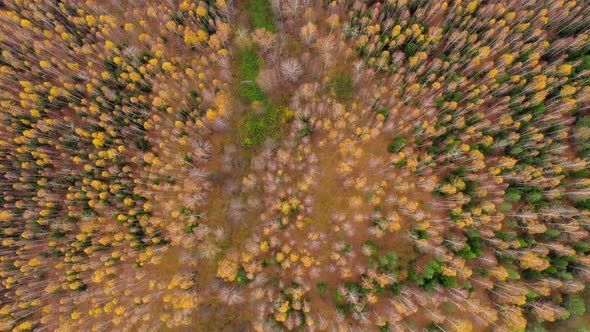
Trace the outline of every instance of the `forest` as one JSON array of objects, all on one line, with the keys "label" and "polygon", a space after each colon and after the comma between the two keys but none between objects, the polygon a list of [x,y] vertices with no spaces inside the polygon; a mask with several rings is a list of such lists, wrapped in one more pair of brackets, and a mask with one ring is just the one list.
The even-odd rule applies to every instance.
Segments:
[{"label": "forest", "polygon": [[590,141],[590,1],[584,0],[0,0],[0,331],[204,331],[551,332],[590,332]]}]

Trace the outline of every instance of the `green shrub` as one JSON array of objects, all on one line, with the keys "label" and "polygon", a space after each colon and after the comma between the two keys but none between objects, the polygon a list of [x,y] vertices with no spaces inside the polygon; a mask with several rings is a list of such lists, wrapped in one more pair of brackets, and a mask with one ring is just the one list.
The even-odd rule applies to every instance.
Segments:
[{"label": "green shrub", "polygon": [[500,84],[502,84],[506,82],[510,79],[510,74],[506,73],[504,74],[498,75],[496,78],[496,82]]},{"label": "green shrub", "polygon": [[535,203],[540,201],[542,200],[542,196],[541,192],[540,192],[536,190],[529,192],[526,196],[527,201],[531,203]]},{"label": "green shrub", "polygon": [[134,143],[135,147],[140,150],[143,151],[147,151],[149,147],[149,143],[147,139],[146,138],[142,136],[143,137],[138,137]]},{"label": "green shrub", "polygon": [[504,196],[505,201],[510,202],[516,202],[520,200],[521,199],[521,195],[519,191],[515,189],[509,188],[511,189],[506,190],[506,192]]},{"label": "green shrub", "polygon": [[577,209],[584,210],[590,210],[590,199],[584,199],[586,200],[582,200],[575,202],[575,206]]},{"label": "green shrub", "polygon": [[375,243],[369,240],[366,240],[363,245],[369,247],[371,252],[371,255],[375,255],[377,252],[377,247]]},{"label": "green shrub", "polygon": [[401,137],[397,136],[399,137],[394,138],[393,142],[387,147],[387,151],[391,153],[397,153],[401,151],[406,145],[407,144],[407,140],[405,138]]},{"label": "green shrub", "polygon": [[583,316],[586,312],[586,306],[583,298],[577,295],[571,295],[569,296],[568,296],[564,303],[564,308],[573,315],[579,316]]}]

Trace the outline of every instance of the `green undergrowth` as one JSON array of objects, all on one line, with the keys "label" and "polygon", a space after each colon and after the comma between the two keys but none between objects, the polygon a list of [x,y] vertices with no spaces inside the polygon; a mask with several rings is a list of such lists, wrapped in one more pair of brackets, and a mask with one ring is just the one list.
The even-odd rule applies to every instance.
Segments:
[{"label": "green undergrowth", "polygon": [[335,96],[338,101],[343,102],[347,102],[351,100],[353,96],[353,87],[352,78],[349,74],[343,73],[336,73],[331,79],[328,85],[331,93]]},{"label": "green undergrowth", "polygon": [[239,49],[236,55],[236,59],[240,86],[239,90],[240,96],[250,103],[257,101],[263,102],[267,102],[267,97],[256,82],[257,77],[261,66],[263,65],[263,61],[258,56],[255,48],[251,47]]},{"label": "green undergrowth", "polygon": [[[292,114],[283,107],[270,100],[269,96],[261,89],[256,80],[260,70],[264,65],[263,59],[259,57],[256,47],[245,47],[238,50],[236,54],[236,59],[237,71],[239,82],[239,93],[240,97],[251,105],[256,104],[257,111],[253,110],[254,107],[250,108],[243,117],[240,129],[239,139],[244,146],[254,149],[262,143],[268,138],[277,139],[281,136],[282,126],[286,124],[292,118]],[[247,13],[251,22],[253,30],[262,28],[272,32],[276,32],[275,20],[270,3],[266,0],[250,0],[246,6]]]},{"label": "green undergrowth", "polygon": [[281,128],[281,118],[283,114],[279,106],[273,105],[268,105],[265,110],[264,113],[258,114],[251,112],[246,115],[243,122],[244,137],[243,142],[246,146],[253,147],[260,145],[267,138],[277,138],[280,136]]},{"label": "green undergrowth", "polygon": [[271,32],[276,32],[275,22],[274,15],[272,9],[268,0],[253,0],[248,4],[247,9],[253,29],[257,29],[262,28],[267,30]]},{"label": "green undergrowth", "polygon": [[263,61],[258,55],[254,47],[239,49],[236,55],[236,61],[240,84],[239,91],[240,96],[246,101],[251,104],[257,102],[262,104],[263,112],[256,112],[252,110],[247,111],[242,122],[241,135],[241,140],[244,145],[248,147],[255,147],[261,144],[267,138],[277,138],[280,136],[282,119],[284,120],[284,112],[282,108],[270,101],[268,97],[255,81],[260,69],[264,65]]}]

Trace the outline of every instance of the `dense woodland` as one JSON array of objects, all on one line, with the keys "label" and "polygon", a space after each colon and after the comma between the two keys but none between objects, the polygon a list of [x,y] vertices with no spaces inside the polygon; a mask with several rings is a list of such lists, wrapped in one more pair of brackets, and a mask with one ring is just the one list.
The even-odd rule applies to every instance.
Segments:
[{"label": "dense woodland", "polygon": [[2,0],[0,12],[0,331],[492,331],[497,332],[590,331],[590,292],[590,112],[590,3],[585,0],[332,0],[84,0]]}]

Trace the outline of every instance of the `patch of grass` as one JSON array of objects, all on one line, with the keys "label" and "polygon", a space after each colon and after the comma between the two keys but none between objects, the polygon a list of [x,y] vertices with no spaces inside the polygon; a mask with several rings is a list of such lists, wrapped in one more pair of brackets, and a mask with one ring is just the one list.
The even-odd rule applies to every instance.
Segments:
[{"label": "patch of grass", "polygon": [[251,103],[256,101],[267,102],[267,97],[265,93],[264,93],[256,82],[246,82],[240,89],[240,96],[246,100]]},{"label": "patch of grass", "polygon": [[335,96],[338,101],[343,102],[349,101],[353,95],[353,89],[352,78],[349,74],[343,73],[338,73],[329,81],[330,90]]},{"label": "patch of grass", "polygon": [[262,61],[258,56],[254,47],[249,47],[245,48],[241,48],[237,51],[236,56],[236,61],[238,68],[238,74],[241,81],[250,80],[254,81],[258,74]]},{"label": "patch of grass", "polygon": [[248,14],[249,14],[253,29],[263,28],[271,32],[276,32],[275,22],[274,15],[271,8],[270,3],[266,0],[252,0],[247,7]]},{"label": "patch of grass", "polygon": [[280,121],[282,113],[281,109],[277,106],[271,105],[273,106],[267,106],[264,114],[258,114],[250,113],[245,116],[243,124],[244,128],[244,144],[247,146],[256,146],[262,143],[267,137],[276,138],[280,135],[281,124],[280,126]]},{"label": "patch of grass", "polygon": [[[250,103],[261,102],[265,110],[261,115],[254,112],[250,112],[246,114],[243,120],[242,134],[244,146],[252,147],[259,146],[267,137],[276,138],[280,135],[281,123],[286,121],[283,110],[269,101],[268,97],[255,81],[263,62],[258,56],[255,47],[244,48],[239,49],[236,55],[236,62],[239,79],[241,83],[239,92],[241,97]],[[261,2],[256,0],[253,3]]]},{"label": "patch of grass", "polygon": [[236,55],[236,60],[240,84],[240,95],[250,103],[257,101],[266,102],[267,98],[266,94],[264,93],[256,82],[257,77],[261,66],[263,64],[261,59],[258,56],[255,48],[251,47],[239,49]]}]

